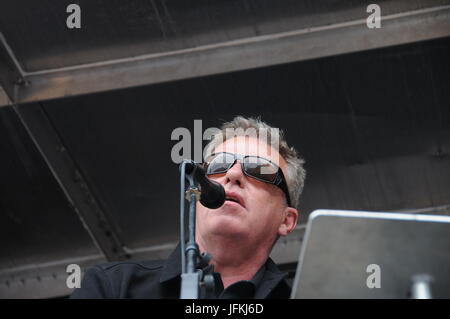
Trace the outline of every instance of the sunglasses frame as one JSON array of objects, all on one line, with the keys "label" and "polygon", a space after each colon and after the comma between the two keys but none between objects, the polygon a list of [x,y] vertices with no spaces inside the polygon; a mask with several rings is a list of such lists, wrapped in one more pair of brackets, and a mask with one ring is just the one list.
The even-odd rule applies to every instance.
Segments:
[{"label": "sunglasses frame", "polygon": [[[218,153],[212,153],[207,157],[212,159],[209,161],[204,161],[203,165],[207,175],[214,175],[226,173],[230,169],[235,165],[236,161],[240,160],[241,169],[244,175],[269,184],[272,184],[280,188],[284,193],[286,197],[288,206],[291,207],[291,201],[287,184],[286,179],[280,167],[270,160],[266,158],[260,156],[252,155],[244,155],[226,152],[220,152]],[[254,176],[248,173],[245,169],[244,165],[243,160],[250,157],[250,158],[255,158],[262,159],[268,162],[272,165],[278,169],[274,180],[270,181]],[[229,164],[228,168],[222,171],[212,173],[208,173],[209,165],[213,159],[214,160],[219,154],[227,154],[233,156],[234,159],[232,163],[223,163],[225,164]]]}]

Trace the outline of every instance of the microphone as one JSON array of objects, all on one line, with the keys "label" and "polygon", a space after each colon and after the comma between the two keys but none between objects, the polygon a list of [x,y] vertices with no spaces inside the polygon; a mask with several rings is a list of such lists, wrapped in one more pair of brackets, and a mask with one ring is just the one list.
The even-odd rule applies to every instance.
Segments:
[{"label": "microphone", "polygon": [[[190,160],[185,160],[185,170],[186,174],[193,174],[193,179],[200,184],[201,197],[200,195],[200,203],[204,206],[211,209],[216,209],[220,207],[224,204],[226,195],[223,186],[219,183],[215,181],[211,180],[206,176],[206,172],[201,165]],[[182,166],[180,164],[180,171]]]}]

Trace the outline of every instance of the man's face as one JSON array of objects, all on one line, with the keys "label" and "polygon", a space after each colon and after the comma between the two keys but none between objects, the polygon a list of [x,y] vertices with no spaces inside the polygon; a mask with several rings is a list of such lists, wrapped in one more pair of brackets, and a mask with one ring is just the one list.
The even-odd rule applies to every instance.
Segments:
[{"label": "man's face", "polygon": [[[286,198],[282,190],[273,184],[266,183],[245,175],[242,171],[240,161],[236,162],[226,173],[208,176],[223,185],[227,195],[239,196],[244,205],[231,201],[225,201],[224,205],[217,209],[209,209],[198,203],[197,208],[197,236],[201,236],[200,243],[220,238],[229,239],[240,239],[246,242],[255,243],[272,243],[278,235],[284,236],[295,228],[298,213],[294,208],[286,206]],[[247,155],[253,155],[266,158],[279,165],[287,179],[286,163],[279,153],[265,142],[253,137],[238,136],[226,141],[215,148],[214,153],[225,152]]]}]

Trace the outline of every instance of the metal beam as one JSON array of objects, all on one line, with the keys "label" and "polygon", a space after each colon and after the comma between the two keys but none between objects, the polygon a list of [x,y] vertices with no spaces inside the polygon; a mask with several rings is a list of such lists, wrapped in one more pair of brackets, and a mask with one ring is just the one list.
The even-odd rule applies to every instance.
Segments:
[{"label": "metal beam", "polygon": [[[82,274],[90,267],[94,265],[105,263],[106,261],[103,255],[99,254],[97,255],[79,256],[79,257],[54,261],[46,263],[23,265],[17,267],[0,270],[0,298],[49,298],[67,296],[71,294],[75,288],[67,288],[66,281],[69,275],[66,271],[68,265],[72,264],[76,264],[80,266]],[[155,260],[167,258],[176,246],[177,242],[172,242],[164,244],[127,250],[130,255],[133,255],[135,260]]]},{"label": "metal beam", "polygon": [[1,85],[0,86],[0,107],[2,106],[6,106],[11,104],[11,101],[9,97],[6,93]]},{"label": "metal beam", "polygon": [[23,103],[132,87],[254,68],[341,54],[450,36],[450,6],[446,5],[382,16],[380,29],[369,29],[363,19],[255,37],[173,51],[62,68],[25,73],[26,79],[31,85],[20,87],[17,98],[17,103]]},{"label": "metal beam", "polygon": [[6,105],[10,101],[14,100],[16,92],[16,87],[21,86],[27,84],[25,77],[25,72],[21,68],[12,51],[1,32],[0,33],[0,83],[3,91],[7,95],[8,99],[2,98],[0,93],[0,103],[4,101]]},{"label": "metal beam", "polygon": [[102,209],[89,187],[82,173],[72,158],[46,114],[42,107],[37,105],[12,106],[36,147],[44,159],[54,177],[61,188],[71,206],[78,215],[95,244],[104,255],[107,260],[120,260],[128,257],[123,244],[119,237],[115,228]]}]

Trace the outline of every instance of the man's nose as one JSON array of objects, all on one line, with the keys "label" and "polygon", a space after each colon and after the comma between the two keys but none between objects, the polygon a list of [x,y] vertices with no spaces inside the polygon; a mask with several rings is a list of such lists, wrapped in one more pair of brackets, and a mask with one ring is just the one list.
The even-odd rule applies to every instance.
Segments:
[{"label": "man's nose", "polygon": [[244,175],[242,171],[241,165],[239,161],[236,161],[232,167],[227,171],[225,175],[226,179],[226,183],[231,182],[231,183],[235,183],[241,186],[244,180]]}]

